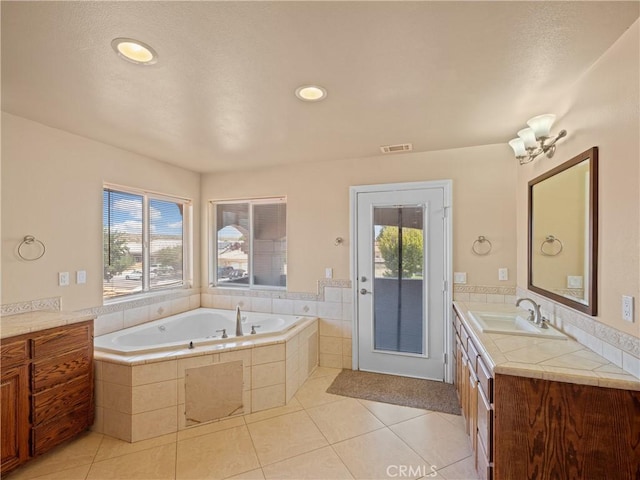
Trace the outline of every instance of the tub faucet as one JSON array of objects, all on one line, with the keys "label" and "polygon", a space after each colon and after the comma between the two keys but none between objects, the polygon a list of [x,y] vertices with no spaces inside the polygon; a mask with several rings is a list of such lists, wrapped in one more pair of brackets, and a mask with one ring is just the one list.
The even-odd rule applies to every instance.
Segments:
[{"label": "tub faucet", "polygon": [[529,301],[533,306],[533,317],[534,323],[538,326],[542,326],[543,322],[542,321],[542,316],[540,311],[540,307],[535,301],[527,297],[517,299],[516,303],[516,307],[520,306],[521,302],[525,301]]},{"label": "tub faucet", "polygon": [[243,336],[242,327],[242,318],[239,304],[236,308],[236,337]]}]

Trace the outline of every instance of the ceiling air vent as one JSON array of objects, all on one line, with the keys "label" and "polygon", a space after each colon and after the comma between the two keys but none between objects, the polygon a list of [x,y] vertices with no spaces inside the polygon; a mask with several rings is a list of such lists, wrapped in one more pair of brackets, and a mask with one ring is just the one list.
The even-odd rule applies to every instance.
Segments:
[{"label": "ceiling air vent", "polygon": [[385,145],[380,147],[381,152],[384,153],[389,153],[404,152],[411,151],[413,148],[411,143],[405,143],[407,144]]}]

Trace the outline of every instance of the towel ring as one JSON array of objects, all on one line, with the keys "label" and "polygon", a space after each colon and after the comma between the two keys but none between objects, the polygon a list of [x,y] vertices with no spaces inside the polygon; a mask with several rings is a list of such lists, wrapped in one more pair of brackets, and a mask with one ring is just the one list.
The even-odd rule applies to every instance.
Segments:
[{"label": "towel ring", "polygon": [[[46,252],[46,248],[42,241],[38,240],[34,236],[30,235],[26,235],[23,240],[18,247],[18,252],[19,257],[26,261],[34,261],[39,259],[44,256]],[[25,255],[22,250],[25,245],[32,245],[37,243],[41,248],[41,252],[38,256],[32,257]]]},{"label": "towel ring", "polygon": [[[548,235],[542,243],[540,247],[541,254],[545,256],[556,256],[562,252],[563,248],[563,243],[557,238],[553,235]],[[550,253],[545,251],[544,248],[545,244],[550,244],[552,245],[557,242],[559,246],[559,249],[554,253]]]},{"label": "towel ring", "polygon": [[[486,237],[482,236],[478,236],[478,238],[474,241],[472,245],[472,249],[473,253],[477,255],[482,256],[488,255],[491,251],[492,249],[492,245],[491,243]],[[482,252],[480,248],[481,245],[485,244],[486,242],[488,245],[488,250]]]}]

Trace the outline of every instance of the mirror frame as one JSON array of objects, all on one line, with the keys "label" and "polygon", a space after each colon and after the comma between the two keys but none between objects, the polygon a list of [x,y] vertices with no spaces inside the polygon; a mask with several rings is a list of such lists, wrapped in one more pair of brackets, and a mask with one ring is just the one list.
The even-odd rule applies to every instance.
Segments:
[{"label": "mirror frame", "polygon": [[[584,152],[528,182],[528,289],[552,300],[592,316],[597,316],[597,282],[598,220],[598,148],[594,146]],[[532,281],[533,277],[533,237],[533,187],[537,184],[586,160],[589,159],[589,170],[590,174],[589,185],[589,221],[588,240],[589,244],[585,250],[589,257],[589,284],[584,287],[588,294],[588,304],[582,303],[534,285]]]}]

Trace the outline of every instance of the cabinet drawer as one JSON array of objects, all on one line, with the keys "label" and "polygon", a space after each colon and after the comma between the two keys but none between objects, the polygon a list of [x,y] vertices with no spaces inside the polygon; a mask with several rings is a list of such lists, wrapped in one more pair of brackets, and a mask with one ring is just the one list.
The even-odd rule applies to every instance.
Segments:
[{"label": "cabinet drawer", "polygon": [[61,383],[65,383],[79,376],[89,375],[91,371],[91,352],[85,349],[70,352],[64,355],[47,360],[41,360],[32,364],[32,384],[34,393]]},{"label": "cabinet drawer", "polygon": [[493,378],[488,367],[486,365],[482,357],[478,357],[477,362],[477,368],[476,370],[480,387],[489,403],[493,403]]},{"label": "cabinet drawer", "polygon": [[485,451],[481,441],[477,441],[478,447],[476,458],[476,466],[478,475],[480,479],[485,480],[493,480],[493,468]]},{"label": "cabinet drawer", "polygon": [[460,337],[462,341],[462,345],[464,350],[467,351],[468,347],[468,344],[469,336],[464,325],[461,325]]},{"label": "cabinet drawer", "polygon": [[470,365],[470,370],[471,368],[474,372],[475,375],[476,367],[477,369],[476,364],[478,356],[478,351],[473,342],[470,338],[469,338],[467,346],[467,351],[469,359]]},{"label": "cabinet drawer", "polygon": [[454,310],[454,327],[457,334],[460,335],[461,329],[461,321],[457,314],[456,314]]},{"label": "cabinet drawer", "polygon": [[486,453],[487,461],[492,461],[493,443],[493,411],[482,390],[479,390],[478,394],[477,413],[477,421],[478,437]]},{"label": "cabinet drawer", "polygon": [[29,360],[29,354],[28,341],[26,339],[7,343],[3,343],[0,347],[1,355],[1,364],[3,368],[23,363]]},{"label": "cabinet drawer", "polygon": [[32,396],[33,416],[33,424],[37,425],[68,413],[81,405],[91,405],[93,402],[93,387],[90,375],[84,375],[67,383],[59,385],[36,394]]},{"label": "cabinet drawer", "polygon": [[93,418],[93,406],[84,406],[65,415],[57,417],[55,420],[38,426],[32,429],[32,455],[36,456],[46,452],[55,446],[73,437],[87,428],[91,425]]},{"label": "cabinet drawer", "polygon": [[84,347],[92,346],[92,322],[90,321],[64,327],[53,329],[48,333],[35,337],[32,341],[33,357],[36,360],[58,354]]}]

